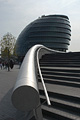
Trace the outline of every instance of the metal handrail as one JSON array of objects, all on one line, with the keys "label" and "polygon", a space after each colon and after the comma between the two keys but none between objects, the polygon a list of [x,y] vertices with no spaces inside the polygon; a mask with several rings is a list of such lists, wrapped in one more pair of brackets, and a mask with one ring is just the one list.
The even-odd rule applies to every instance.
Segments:
[{"label": "metal handrail", "polygon": [[45,84],[43,78],[40,67],[39,60],[39,56],[38,58],[39,54],[39,51],[42,49],[40,48],[37,53],[37,59],[38,69],[41,80],[44,90],[45,96],[46,96],[47,104],[50,105],[51,105],[51,104],[48,94]]},{"label": "metal handrail", "polygon": [[36,108],[39,104],[39,94],[38,85],[37,74],[37,70],[38,68],[39,72],[41,79],[45,94],[48,105],[51,105],[49,97],[47,91],[43,78],[41,72],[39,62],[39,60],[42,56],[43,55],[50,53],[63,53],[55,50],[53,50],[48,48],[42,45],[36,45],[32,47],[27,53],[24,59],[19,72],[16,83],[14,87],[13,92],[11,97],[13,105],[18,109],[24,111],[29,111]]}]

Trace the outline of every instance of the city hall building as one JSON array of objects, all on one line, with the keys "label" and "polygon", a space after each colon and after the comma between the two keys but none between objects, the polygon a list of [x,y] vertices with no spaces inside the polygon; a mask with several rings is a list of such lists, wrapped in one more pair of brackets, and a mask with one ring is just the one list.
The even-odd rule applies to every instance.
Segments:
[{"label": "city hall building", "polygon": [[71,28],[70,24],[69,19],[66,15],[51,15],[45,16],[46,15],[39,17],[39,18],[32,22],[24,28],[24,29],[19,36],[17,40],[16,47],[16,51],[18,56],[25,56],[25,55],[29,48],[31,48],[33,45],[40,44],[44,45],[49,48],[61,51],[65,51],[68,50],[68,47],[70,43],[71,37],[70,39],[71,35]]}]

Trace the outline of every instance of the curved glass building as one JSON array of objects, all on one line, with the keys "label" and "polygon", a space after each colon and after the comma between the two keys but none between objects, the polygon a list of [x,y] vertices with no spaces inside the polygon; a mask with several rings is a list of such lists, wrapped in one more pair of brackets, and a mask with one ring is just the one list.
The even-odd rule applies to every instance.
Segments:
[{"label": "curved glass building", "polygon": [[47,47],[57,50],[64,51],[68,50],[68,47],[70,43],[71,37],[70,39],[71,35],[71,28],[70,24],[69,19],[67,16],[63,15],[50,15],[46,16],[43,16],[34,21],[27,26],[25,28],[21,33],[18,38],[16,44],[16,51],[19,57],[20,56],[24,56],[28,50],[30,48],[34,45],[37,44],[41,44],[46,46]]}]

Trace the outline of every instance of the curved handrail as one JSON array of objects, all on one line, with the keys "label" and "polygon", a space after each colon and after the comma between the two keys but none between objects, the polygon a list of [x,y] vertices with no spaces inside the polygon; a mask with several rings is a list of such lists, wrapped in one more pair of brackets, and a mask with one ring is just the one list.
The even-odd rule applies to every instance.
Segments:
[{"label": "curved handrail", "polygon": [[45,95],[47,100],[48,105],[51,105],[50,101],[47,90],[45,85],[41,71],[39,61],[38,57],[39,55],[39,51],[42,49],[40,48],[37,53],[37,59],[38,69],[41,80],[44,90]]},{"label": "curved handrail", "polygon": [[38,68],[39,72],[41,79],[44,90],[48,105],[51,105],[47,91],[43,78],[41,72],[39,64],[39,60],[42,56],[42,55],[50,53],[51,53],[55,52],[53,53],[59,52],[57,53],[62,53],[62,52],[50,49],[42,45],[36,45],[32,47],[27,53],[24,59],[19,72],[17,80],[15,86],[13,90],[12,97],[11,95],[13,105],[18,109],[24,111],[29,111],[36,108],[38,106],[39,102],[39,92],[38,87],[37,74],[37,70]]}]

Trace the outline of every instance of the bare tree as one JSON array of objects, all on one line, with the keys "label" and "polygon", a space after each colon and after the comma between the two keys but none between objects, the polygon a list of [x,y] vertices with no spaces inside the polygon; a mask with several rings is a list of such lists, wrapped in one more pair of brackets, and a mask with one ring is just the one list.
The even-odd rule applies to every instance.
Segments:
[{"label": "bare tree", "polygon": [[11,56],[12,54],[13,56],[15,44],[16,40],[14,36],[10,33],[7,33],[6,36],[5,34],[1,40],[1,55],[4,59],[6,56],[6,58]]},{"label": "bare tree", "polygon": [[4,35],[0,42],[1,48],[1,57],[5,59],[7,59],[8,63],[8,71],[10,71],[9,66],[9,62],[10,58],[13,54],[15,49],[15,44],[16,40],[14,36],[10,33],[6,33],[8,34]]}]

